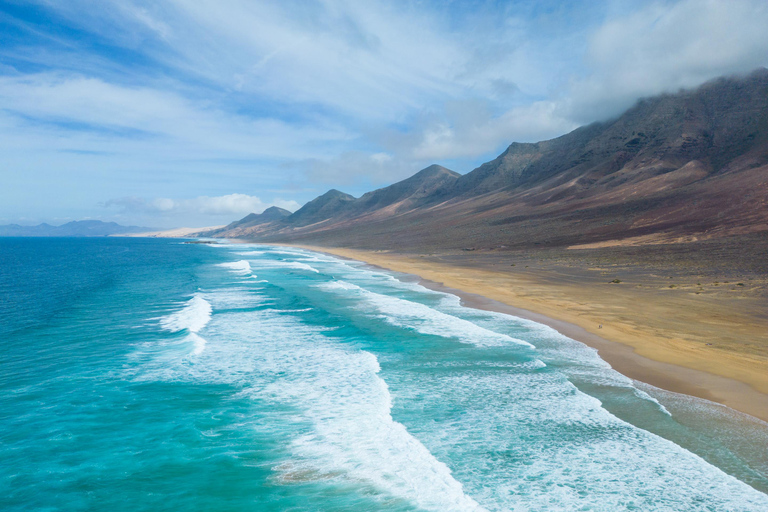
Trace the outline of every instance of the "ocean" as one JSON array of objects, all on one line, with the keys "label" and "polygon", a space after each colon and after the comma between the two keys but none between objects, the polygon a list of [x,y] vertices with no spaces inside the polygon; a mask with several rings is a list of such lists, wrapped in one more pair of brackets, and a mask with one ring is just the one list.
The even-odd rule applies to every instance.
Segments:
[{"label": "ocean", "polygon": [[116,238],[96,239],[0,239],[0,506],[1,510],[216,511],[768,511],[768,424],[721,406],[635,383],[612,370],[593,350],[540,324],[506,315],[463,307],[456,296],[426,289],[409,277],[301,249],[249,244],[189,244],[176,240]]}]

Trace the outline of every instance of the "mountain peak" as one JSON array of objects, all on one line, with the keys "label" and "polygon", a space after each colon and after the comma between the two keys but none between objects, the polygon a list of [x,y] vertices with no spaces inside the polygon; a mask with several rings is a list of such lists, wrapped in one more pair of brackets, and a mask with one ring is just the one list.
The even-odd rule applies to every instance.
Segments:
[{"label": "mountain peak", "polygon": [[278,220],[291,215],[292,212],[282,208],[275,206],[271,206],[263,211],[260,215],[261,220]]},{"label": "mountain peak", "polygon": [[344,200],[354,200],[355,198],[349,194],[343,192],[336,189],[330,189],[325,193],[319,196],[314,201],[321,198],[325,200],[336,199],[336,198]]},{"label": "mountain peak", "polygon": [[354,197],[336,189],[332,189],[307,203],[285,220],[295,226],[303,226],[320,222],[337,215],[344,210],[347,205],[355,201]]},{"label": "mountain peak", "polygon": [[421,178],[419,179],[429,178],[448,175],[449,176],[459,177],[460,174],[437,164],[433,164],[419,171],[408,179]]}]

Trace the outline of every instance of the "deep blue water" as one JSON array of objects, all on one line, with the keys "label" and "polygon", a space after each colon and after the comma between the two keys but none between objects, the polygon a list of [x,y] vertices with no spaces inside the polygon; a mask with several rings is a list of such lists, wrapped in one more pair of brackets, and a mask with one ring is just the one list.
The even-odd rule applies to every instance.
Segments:
[{"label": "deep blue water", "polygon": [[637,384],[612,371],[592,350],[541,325],[509,316],[463,308],[456,297],[424,289],[406,278],[333,257],[295,249],[252,245],[196,246],[172,239],[0,239],[0,510],[253,510],[258,511],[649,510],[768,511],[767,424],[715,405]]}]

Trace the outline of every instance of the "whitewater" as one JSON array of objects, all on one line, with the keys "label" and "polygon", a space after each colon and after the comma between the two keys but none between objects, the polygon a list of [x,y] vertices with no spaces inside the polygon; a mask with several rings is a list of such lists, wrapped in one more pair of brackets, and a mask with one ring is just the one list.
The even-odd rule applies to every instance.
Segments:
[{"label": "whitewater", "polygon": [[[53,313],[44,331],[31,329],[19,319],[6,334],[3,414],[2,443],[4,510],[107,508],[118,510],[198,509],[215,510],[547,511],[551,510],[768,511],[765,453],[766,424],[720,407],[639,384],[615,372],[591,349],[544,326],[507,315],[465,308],[456,296],[429,290],[404,276],[309,251],[266,245],[123,241],[133,251],[130,257],[116,251],[106,279],[74,294],[70,308]],[[95,245],[61,250],[105,250]]]}]

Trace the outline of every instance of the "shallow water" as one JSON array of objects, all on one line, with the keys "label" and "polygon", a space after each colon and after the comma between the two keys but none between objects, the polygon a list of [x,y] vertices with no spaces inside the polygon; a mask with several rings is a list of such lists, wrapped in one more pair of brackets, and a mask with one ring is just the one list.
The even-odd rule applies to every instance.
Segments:
[{"label": "shallow water", "polygon": [[0,239],[0,336],[0,505],[5,510],[277,510],[611,510],[768,510],[765,423],[721,407],[637,384],[611,370],[592,350],[544,326],[501,314],[464,308],[455,296],[431,291],[395,275],[359,264],[297,249],[242,245],[190,245],[171,240],[115,239]]}]

